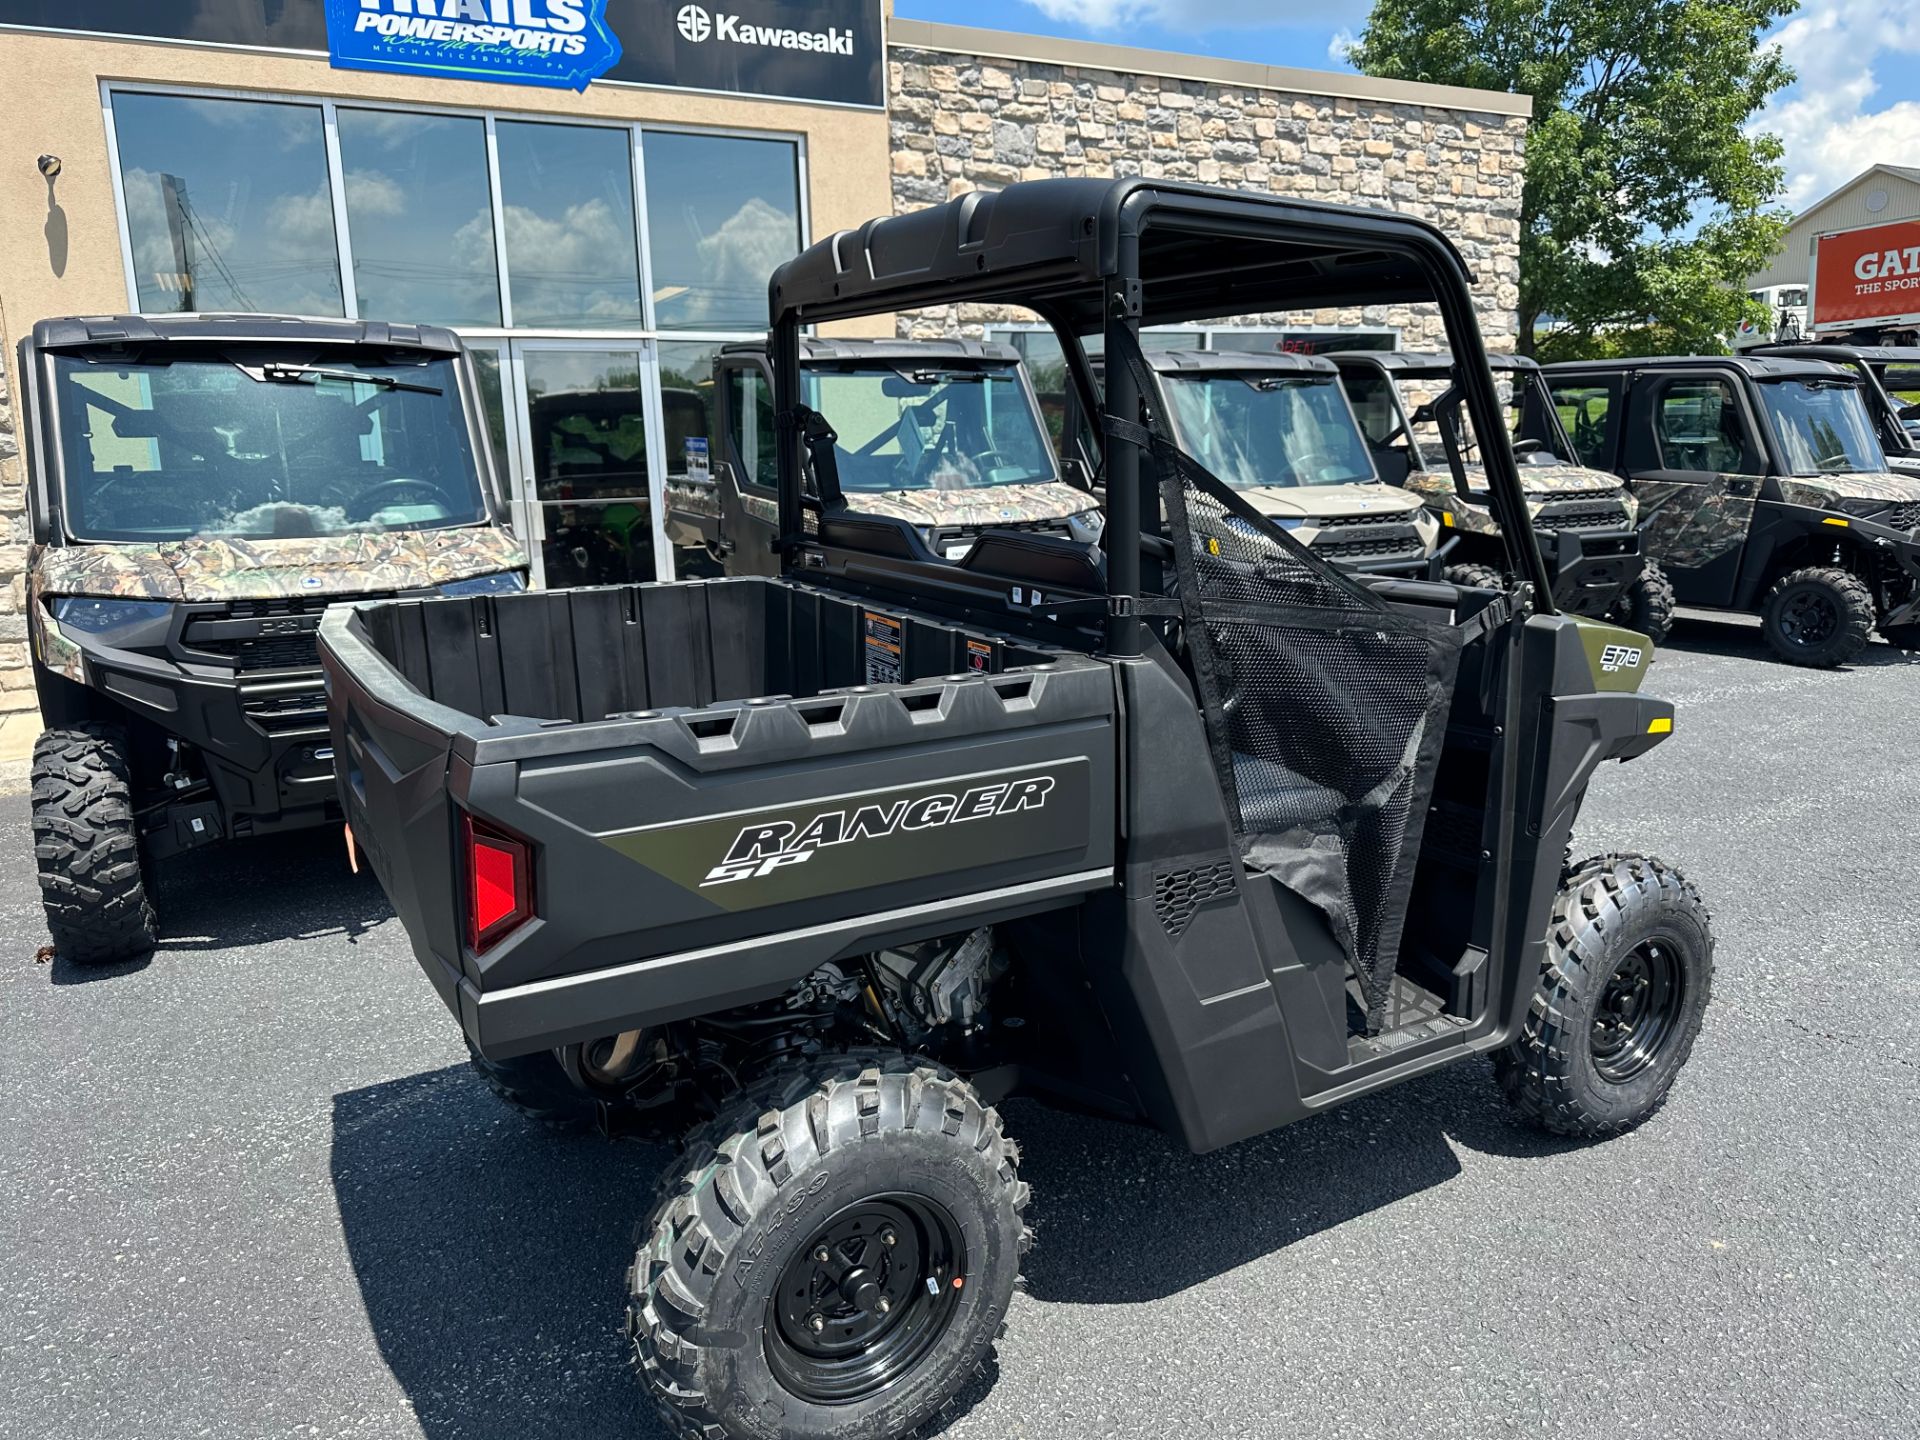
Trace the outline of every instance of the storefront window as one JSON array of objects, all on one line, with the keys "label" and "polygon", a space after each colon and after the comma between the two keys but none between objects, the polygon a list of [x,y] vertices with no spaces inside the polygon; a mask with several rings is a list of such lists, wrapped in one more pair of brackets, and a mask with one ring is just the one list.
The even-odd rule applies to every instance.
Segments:
[{"label": "storefront window", "polygon": [[359,310],[362,317],[450,325],[500,325],[501,313],[483,121],[475,118],[341,108],[338,113],[338,133]]},{"label": "storefront window", "polygon": [[635,327],[643,320],[634,210],[633,172],[629,131],[591,127],[504,121],[495,126],[513,319],[516,325],[561,328]]},{"label": "storefront window", "polygon": [[797,150],[792,143],[721,136],[648,131],[643,139],[654,303],[657,324],[663,329],[764,330],[768,319],[767,284],[773,270],[800,250]]},{"label": "storefront window", "polygon": [[113,101],[138,307],[143,311],[275,311],[334,316],[344,314],[321,110],[316,106],[124,93]]},{"label": "storefront window", "polygon": [[636,351],[540,350],[524,355],[535,496],[540,503],[545,583],[550,587],[652,581],[655,571],[643,387],[646,382],[642,355]]}]

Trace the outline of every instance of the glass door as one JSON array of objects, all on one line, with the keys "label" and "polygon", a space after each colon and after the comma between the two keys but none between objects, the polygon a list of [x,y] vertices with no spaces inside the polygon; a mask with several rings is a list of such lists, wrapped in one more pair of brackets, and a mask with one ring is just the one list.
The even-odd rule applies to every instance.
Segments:
[{"label": "glass door", "polygon": [[646,581],[671,576],[671,562],[661,525],[662,495],[658,377],[653,345],[644,341],[612,345],[565,340],[515,340],[509,346],[518,416],[515,486],[536,583],[551,588]]}]

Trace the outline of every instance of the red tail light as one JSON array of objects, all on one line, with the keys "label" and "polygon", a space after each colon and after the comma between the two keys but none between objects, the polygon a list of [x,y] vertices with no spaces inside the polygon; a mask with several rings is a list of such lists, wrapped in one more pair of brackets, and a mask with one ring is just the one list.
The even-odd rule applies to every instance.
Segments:
[{"label": "red tail light", "polygon": [[483,953],[533,916],[531,849],[526,842],[467,816],[462,816],[462,841],[465,863],[468,944],[474,953]]}]

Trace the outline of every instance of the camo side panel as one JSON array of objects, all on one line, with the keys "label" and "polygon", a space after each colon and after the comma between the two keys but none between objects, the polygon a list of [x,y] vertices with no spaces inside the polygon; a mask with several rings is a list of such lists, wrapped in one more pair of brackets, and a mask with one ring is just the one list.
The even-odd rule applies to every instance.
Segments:
[{"label": "camo side panel", "polygon": [[40,563],[49,550],[45,547],[36,547],[29,557],[28,612],[29,633],[34,657],[40,665],[76,684],[85,685],[81,648],[65,636],[53,622],[45,604],[39,579]]},{"label": "camo side panel", "polygon": [[1728,486],[1736,480],[1752,486],[1754,477],[1719,474],[1704,482],[1637,480],[1634,490],[1642,511],[1641,529],[1643,550],[1666,565],[1677,568],[1700,568],[1743,548],[1751,529],[1756,502],[1754,496],[1730,494]]},{"label": "camo side panel", "polygon": [[1842,499],[1884,500],[1890,503],[1920,502],[1920,476],[1902,475],[1890,473],[1863,473],[1781,478],[1779,482],[1783,498],[1787,503],[1815,508],[1835,508],[1835,502]]},{"label": "camo side panel", "polygon": [[719,518],[723,515],[717,487],[710,484],[704,485],[679,483],[669,480],[666,489],[666,503],[670,515],[677,513],[692,517]]}]

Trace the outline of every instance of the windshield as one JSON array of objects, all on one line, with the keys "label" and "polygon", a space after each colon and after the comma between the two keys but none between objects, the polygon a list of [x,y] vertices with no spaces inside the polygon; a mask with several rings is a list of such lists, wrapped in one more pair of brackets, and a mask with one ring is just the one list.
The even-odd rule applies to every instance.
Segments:
[{"label": "windshield", "polygon": [[475,524],[488,518],[454,364],[446,358],[362,363],[237,348],[147,365],[60,355],[54,361],[68,527],[76,539],[154,541],[207,537],[292,538]]},{"label": "windshield", "polygon": [[824,417],[838,436],[835,451],[841,487],[846,493],[962,489],[1055,481],[1057,474],[1038,413],[1014,365],[984,369],[925,369],[859,368],[809,371],[805,377],[806,403]]},{"label": "windshield", "polygon": [[1377,478],[1356,423],[1335,376],[1298,377],[1256,373],[1248,375],[1161,375],[1180,445],[1235,490],[1274,486],[1287,487],[1375,482]]},{"label": "windshield", "polygon": [[1797,475],[1883,471],[1887,466],[1857,386],[1849,382],[1785,380],[1761,383],[1758,388],[1790,472]]}]

